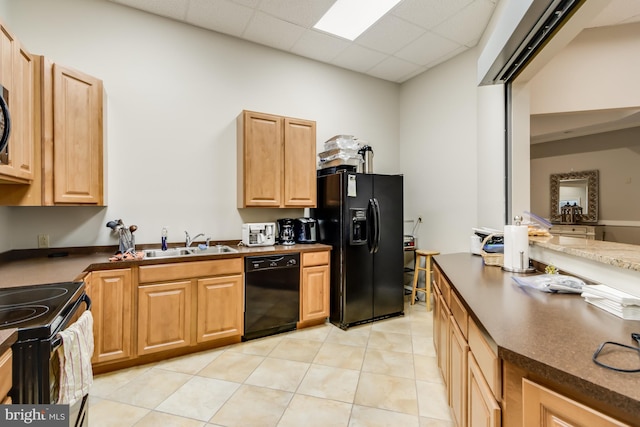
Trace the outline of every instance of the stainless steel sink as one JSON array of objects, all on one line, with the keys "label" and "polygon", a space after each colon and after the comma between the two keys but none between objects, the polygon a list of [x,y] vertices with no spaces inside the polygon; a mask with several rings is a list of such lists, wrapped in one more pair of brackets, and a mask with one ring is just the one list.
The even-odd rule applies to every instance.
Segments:
[{"label": "stainless steel sink", "polygon": [[210,255],[219,254],[236,253],[239,251],[226,245],[214,245],[216,246],[211,246],[201,249],[197,247],[191,247],[171,248],[166,250],[156,249],[148,249],[144,250],[145,258],[151,258],[155,259],[160,258],[176,257],[200,255]]}]

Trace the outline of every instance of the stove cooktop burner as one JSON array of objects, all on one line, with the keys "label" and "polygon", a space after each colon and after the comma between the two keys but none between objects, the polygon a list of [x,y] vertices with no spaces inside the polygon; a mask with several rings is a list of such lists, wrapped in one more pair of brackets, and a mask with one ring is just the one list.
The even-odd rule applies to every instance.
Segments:
[{"label": "stove cooktop burner", "polygon": [[45,339],[53,337],[69,312],[84,293],[84,282],[65,282],[58,283],[5,288],[0,288],[0,329],[9,328],[18,328],[18,341],[23,341],[31,339]]},{"label": "stove cooktop burner", "polygon": [[42,305],[24,305],[16,308],[0,307],[0,328],[12,326],[28,321],[32,321],[45,314],[49,311],[49,307]]},{"label": "stove cooktop burner", "polygon": [[7,289],[0,293],[0,308],[7,307],[14,307],[17,305],[31,305],[55,299],[63,296],[67,294],[70,290],[60,287],[54,287],[40,288],[36,287],[34,288],[23,288],[15,290]]}]

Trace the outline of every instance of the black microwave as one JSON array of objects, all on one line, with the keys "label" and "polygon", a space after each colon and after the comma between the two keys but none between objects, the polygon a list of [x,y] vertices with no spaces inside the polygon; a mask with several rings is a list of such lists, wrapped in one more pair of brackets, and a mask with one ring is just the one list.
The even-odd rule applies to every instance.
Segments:
[{"label": "black microwave", "polygon": [[9,95],[7,89],[0,85],[0,164],[8,164],[9,158],[9,151],[8,143],[11,125],[8,107],[8,99]]}]

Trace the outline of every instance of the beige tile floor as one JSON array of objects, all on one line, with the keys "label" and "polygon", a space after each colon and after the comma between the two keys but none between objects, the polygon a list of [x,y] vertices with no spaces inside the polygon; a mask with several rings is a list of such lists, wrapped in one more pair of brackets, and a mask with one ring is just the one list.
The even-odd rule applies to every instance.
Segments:
[{"label": "beige tile floor", "polygon": [[423,301],[411,307],[407,302],[404,316],[355,327],[345,331],[329,324],[260,339],[107,374],[96,376],[90,394],[89,423],[91,427],[117,426],[192,427],[214,426],[245,427],[333,426],[366,427],[390,426],[417,427],[451,427],[452,423],[441,378],[437,369],[432,337],[432,312],[427,312]]}]

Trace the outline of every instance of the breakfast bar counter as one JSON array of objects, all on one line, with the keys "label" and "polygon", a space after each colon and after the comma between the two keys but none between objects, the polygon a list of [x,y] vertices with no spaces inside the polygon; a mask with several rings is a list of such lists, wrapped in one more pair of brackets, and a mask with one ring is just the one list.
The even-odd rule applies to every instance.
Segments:
[{"label": "breakfast bar counter", "polygon": [[435,261],[442,274],[452,286],[452,290],[463,304],[474,322],[490,336],[497,346],[497,356],[502,361],[517,367],[576,395],[584,397],[586,404],[596,403],[613,413],[620,413],[625,420],[637,420],[640,413],[640,373],[621,373],[598,366],[592,360],[592,355],[603,341],[612,341],[633,346],[631,332],[640,332],[640,321],[624,320],[586,303],[579,294],[552,294],[519,287],[512,278],[515,274],[504,272],[500,267],[485,266],[480,256],[464,253],[435,256]]}]

